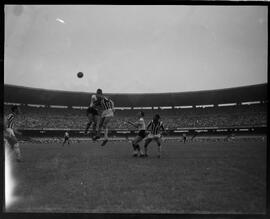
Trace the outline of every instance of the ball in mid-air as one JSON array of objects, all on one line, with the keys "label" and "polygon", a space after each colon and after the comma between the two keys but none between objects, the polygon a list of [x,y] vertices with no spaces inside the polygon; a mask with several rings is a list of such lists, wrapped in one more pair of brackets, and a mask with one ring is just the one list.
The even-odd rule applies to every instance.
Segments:
[{"label": "ball in mid-air", "polygon": [[83,77],[83,73],[82,72],[78,72],[77,75],[78,78],[82,78]]}]

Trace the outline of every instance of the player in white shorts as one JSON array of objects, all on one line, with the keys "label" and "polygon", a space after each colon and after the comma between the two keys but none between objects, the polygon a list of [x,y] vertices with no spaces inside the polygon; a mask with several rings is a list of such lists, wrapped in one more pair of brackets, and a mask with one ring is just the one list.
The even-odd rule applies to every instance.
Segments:
[{"label": "player in white shorts", "polygon": [[11,108],[11,112],[8,116],[4,118],[4,141],[6,146],[10,146],[13,151],[15,152],[16,158],[17,161],[20,162],[22,161],[20,147],[17,139],[15,135],[15,133],[20,134],[22,134],[21,133],[14,129],[15,125],[15,119],[20,112],[18,106],[12,106]]},{"label": "player in white shorts", "polygon": [[102,128],[103,126],[104,130],[104,139],[101,145],[102,146],[104,146],[108,141],[108,125],[111,120],[114,116],[114,104],[112,100],[103,95],[103,93],[101,89],[98,89],[96,94],[97,98],[97,103],[100,104],[102,110],[101,117],[98,128],[97,133],[97,135],[92,139],[95,140],[100,138],[101,127]]},{"label": "player in white shorts", "polygon": [[127,123],[131,124],[132,125],[137,128],[138,128],[138,133],[136,137],[132,140],[133,152],[133,156],[135,157],[139,156],[137,155],[143,156],[143,152],[140,149],[139,143],[146,137],[146,131],[145,133],[146,127],[144,119],[144,112],[142,111],[141,110],[138,114],[139,119],[138,120],[137,122],[133,123],[129,121]]},{"label": "player in white shorts", "polygon": [[146,157],[148,156],[147,151],[147,147],[151,141],[155,141],[157,143],[158,147],[158,156],[160,159],[161,155],[161,131],[165,131],[162,121],[160,121],[160,116],[157,114],[156,114],[153,119],[147,126],[146,130],[150,130],[150,132],[146,138],[145,140],[144,149],[144,156]]}]

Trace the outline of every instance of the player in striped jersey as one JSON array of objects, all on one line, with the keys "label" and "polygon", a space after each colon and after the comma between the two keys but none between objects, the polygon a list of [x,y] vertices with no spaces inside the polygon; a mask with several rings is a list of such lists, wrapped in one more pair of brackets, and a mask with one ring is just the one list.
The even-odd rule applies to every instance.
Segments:
[{"label": "player in striped jersey", "polygon": [[132,141],[132,145],[134,150],[133,151],[133,156],[135,157],[139,156],[137,155],[143,156],[143,154],[140,149],[139,143],[146,137],[146,131],[145,133],[146,127],[144,119],[144,112],[142,111],[141,110],[138,114],[138,118],[137,122],[133,123],[129,121],[127,122],[130,124],[137,128],[138,128],[138,134]]},{"label": "player in striped jersey", "polygon": [[101,89],[98,89],[96,95],[98,100],[97,103],[100,104],[101,110],[102,110],[101,114],[101,118],[99,124],[97,132],[97,135],[92,139],[95,140],[96,140],[100,138],[100,134],[102,126],[104,129],[104,139],[101,145],[102,146],[104,146],[108,141],[108,125],[114,115],[114,104],[112,100],[103,95],[103,93]]},{"label": "player in striped jersey", "polygon": [[19,144],[15,135],[15,133],[20,134],[22,134],[16,130],[15,127],[15,119],[18,114],[19,114],[19,110],[18,106],[12,106],[11,108],[11,112],[6,118],[5,116],[4,125],[4,138],[6,145],[10,145],[11,149],[14,150],[16,156],[16,160],[19,162],[22,161],[21,157],[21,153]]},{"label": "player in striped jersey", "polygon": [[160,159],[161,153],[161,136],[162,132],[160,131],[165,131],[162,121],[160,121],[160,116],[157,114],[156,114],[153,119],[147,126],[146,130],[150,130],[150,132],[147,137],[145,141],[144,148],[145,149],[144,156],[146,157],[148,156],[147,151],[147,147],[152,140],[156,141],[156,142],[158,146],[158,156]]},{"label": "player in striped jersey", "polygon": [[85,130],[85,134],[87,134],[89,127],[90,129],[91,124],[93,124],[92,130],[93,129],[92,135],[92,139],[96,134],[96,128],[98,117],[99,116],[98,109],[100,106],[99,102],[98,101],[97,97],[94,93],[91,97],[91,98],[90,104],[87,110],[86,114],[88,118],[88,122]]}]

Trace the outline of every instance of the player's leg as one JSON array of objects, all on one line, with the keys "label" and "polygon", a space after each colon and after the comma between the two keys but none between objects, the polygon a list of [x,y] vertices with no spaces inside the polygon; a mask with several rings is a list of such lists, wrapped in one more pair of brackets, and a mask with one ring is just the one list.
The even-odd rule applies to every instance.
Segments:
[{"label": "player's leg", "polygon": [[9,135],[10,137],[8,138],[8,142],[10,145],[12,149],[15,153],[16,157],[16,159],[18,162],[22,161],[20,147],[16,137],[13,131],[14,130],[9,130]]},{"label": "player's leg", "polygon": [[68,140],[68,138],[66,137],[64,138],[63,147],[65,145]]},{"label": "player's leg", "polygon": [[161,138],[159,137],[157,138],[155,138],[156,144],[157,142],[158,150],[158,156],[160,159],[161,155]]},{"label": "player's leg", "polygon": [[90,118],[86,125],[85,132],[84,132],[86,135],[89,129],[92,124],[92,120],[91,122]]},{"label": "player's leg", "polygon": [[96,140],[100,138],[100,135],[101,129],[104,125],[104,122],[106,117],[101,116],[101,118],[99,122],[98,127],[96,134],[93,138],[93,140]]},{"label": "player's leg", "polygon": [[7,149],[8,153],[10,153],[12,148],[10,144],[8,139],[5,137],[4,138],[4,146],[6,151]]},{"label": "player's leg", "polygon": [[85,132],[84,132],[86,135],[92,123],[92,117],[91,108],[89,107],[86,112],[86,115],[88,119],[88,121],[86,125]]},{"label": "player's leg", "polygon": [[140,149],[140,147],[138,143],[141,141],[142,141],[143,138],[141,136],[137,135],[132,141],[133,151],[133,156],[137,156],[139,152],[140,155],[142,153]]},{"label": "player's leg", "polygon": [[186,143],[186,136],[183,136],[183,143]]},{"label": "player's leg", "polygon": [[14,151],[16,156],[16,159],[19,163],[22,159],[21,158],[21,153],[19,144],[16,137],[14,136],[16,135],[12,136],[11,137],[9,143]]},{"label": "player's leg", "polygon": [[6,156],[6,159],[9,159],[7,157],[11,157],[9,158],[13,157],[12,156],[13,149],[9,142],[10,141],[6,138],[4,138],[5,153],[6,154],[7,158]]},{"label": "player's leg", "polygon": [[149,144],[152,140],[152,138],[148,138],[145,140],[144,147],[144,156],[147,157],[148,156],[147,149],[147,148]]},{"label": "player's leg", "polygon": [[105,117],[104,122],[103,120],[104,134],[104,139],[101,145],[102,146],[104,146],[108,141],[108,128],[109,122],[110,122],[112,117]]},{"label": "player's leg", "polygon": [[93,126],[92,127],[92,136],[95,136],[97,133],[96,127],[97,128],[98,115],[92,115]]},{"label": "player's leg", "polygon": [[21,154],[21,152],[20,147],[18,141],[14,146],[14,150],[16,155],[16,159],[18,162],[22,161]]}]

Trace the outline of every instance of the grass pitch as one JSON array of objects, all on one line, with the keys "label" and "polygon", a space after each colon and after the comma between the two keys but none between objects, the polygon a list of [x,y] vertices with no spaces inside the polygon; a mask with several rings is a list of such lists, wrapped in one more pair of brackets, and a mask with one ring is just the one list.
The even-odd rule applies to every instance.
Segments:
[{"label": "grass pitch", "polygon": [[149,146],[149,158],[132,158],[132,146],[127,142],[109,142],[105,147],[101,147],[100,143],[79,143],[63,146],[59,144],[25,144],[21,145],[24,160],[23,164],[14,162],[13,169],[17,185],[15,193],[20,199],[6,210],[10,212],[73,212],[106,213],[110,212],[125,213],[243,213],[257,214],[265,212],[266,194],[266,142],[197,142],[184,144],[181,142],[169,141],[163,143],[163,154],[161,158],[157,158],[157,147],[153,142]]}]

